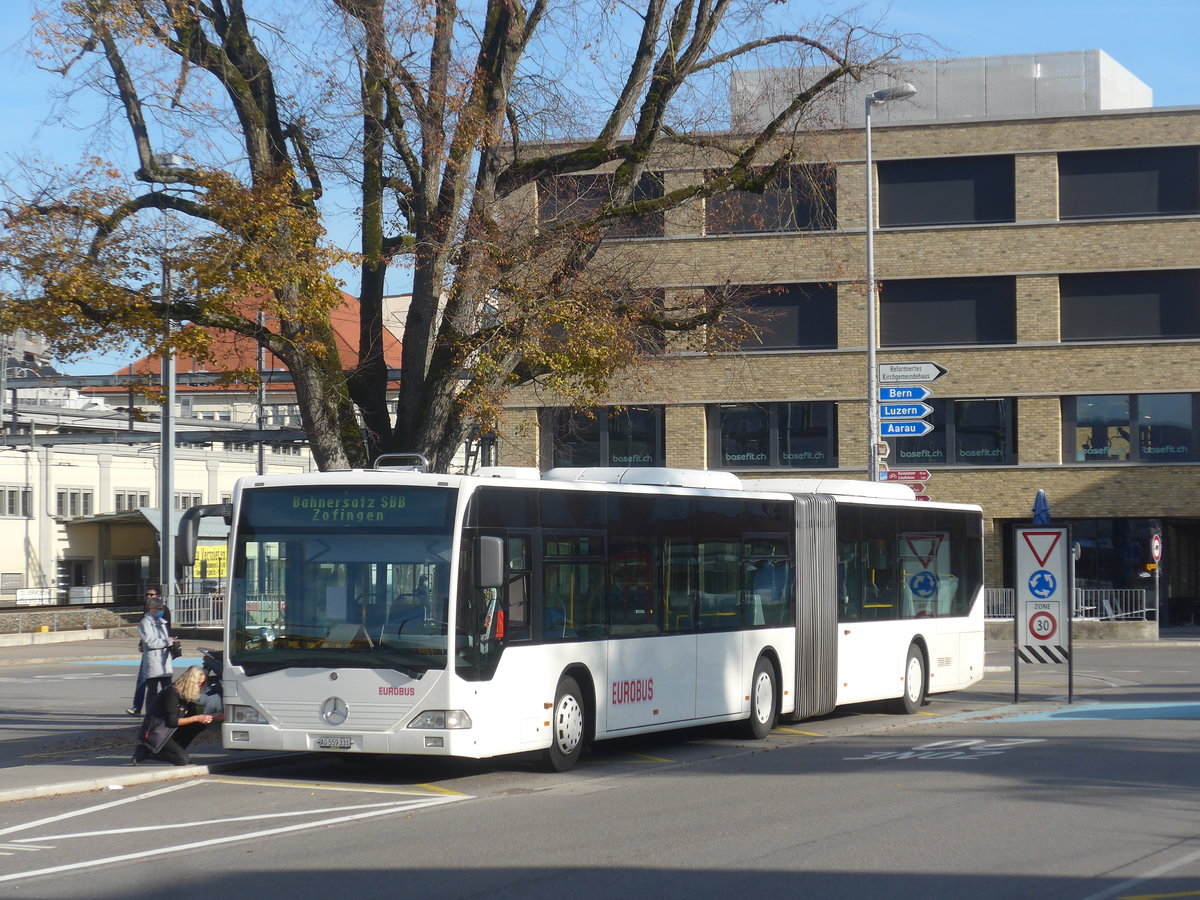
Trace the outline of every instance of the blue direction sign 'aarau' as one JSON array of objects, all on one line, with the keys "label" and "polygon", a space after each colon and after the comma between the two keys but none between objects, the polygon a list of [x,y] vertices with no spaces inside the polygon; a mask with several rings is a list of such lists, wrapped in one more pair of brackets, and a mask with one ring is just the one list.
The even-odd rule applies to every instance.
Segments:
[{"label": "blue direction sign 'aarau'", "polygon": [[923,419],[914,420],[880,421],[880,433],[882,437],[924,436],[934,430],[934,425]]},{"label": "blue direction sign 'aarau'", "polygon": [[879,414],[882,419],[911,419],[922,418],[928,415],[933,411],[933,407],[925,403],[918,402],[916,403],[887,403],[879,405]]},{"label": "blue direction sign 'aarau'", "polygon": [[888,385],[879,387],[879,402],[921,401],[929,397],[932,393],[930,389],[923,385]]}]

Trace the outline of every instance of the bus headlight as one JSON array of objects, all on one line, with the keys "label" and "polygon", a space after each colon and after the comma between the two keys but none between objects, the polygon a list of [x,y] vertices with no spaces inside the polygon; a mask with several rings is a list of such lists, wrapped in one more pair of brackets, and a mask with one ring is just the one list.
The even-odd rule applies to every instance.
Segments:
[{"label": "bus headlight", "polygon": [[472,722],[468,714],[463,710],[426,710],[421,712],[408,724],[407,728],[424,729],[468,729],[472,727]]},{"label": "bus headlight", "polygon": [[267,724],[267,719],[253,707],[240,705],[230,705],[225,707],[225,711],[226,721],[237,724]]}]

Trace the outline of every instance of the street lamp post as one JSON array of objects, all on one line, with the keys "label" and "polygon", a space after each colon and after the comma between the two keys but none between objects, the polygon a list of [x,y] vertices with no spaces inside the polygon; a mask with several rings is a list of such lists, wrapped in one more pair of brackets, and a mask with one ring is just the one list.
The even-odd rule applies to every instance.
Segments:
[{"label": "street lamp post", "polygon": [[873,483],[879,480],[879,462],[878,445],[880,441],[878,379],[876,352],[878,341],[877,302],[877,289],[874,270],[874,236],[876,217],[875,213],[871,132],[871,117],[874,106],[915,95],[917,91],[912,84],[904,83],[893,87],[878,90],[865,97],[865,128],[866,214],[867,346],[868,457],[868,480]]},{"label": "street lamp post", "polygon": [[[170,514],[173,507],[173,473],[175,460],[174,415],[175,393],[175,361],[173,351],[168,347],[162,356],[161,367],[161,377],[164,400],[161,412],[160,505],[161,511],[160,536],[160,595],[170,607],[175,591],[175,546]],[[169,341],[171,328],[170,317],[171,280],[169,261],[165,253],[162,260],[162,294],[166,310],[164,317],[166,337]]]},{"label": "street lamp post", "polygon": [[[161,261],[162,267],[161,298],[164,308],[164,336],[168,345],[162,356],[161,377],[164,400],[161,412],[160,505],[160,597],[170,606],[175,592],[175,545],[170,516],[174,501],[173,476],[175,461],[175,363],[174,352],[169,346],[171,331],[171,286],[170,263],[167,249],[164,245]],[[152,158],[154,165],[161,168],[175,168],[185,165],[186,159],[174,153],[155,153]]]}]

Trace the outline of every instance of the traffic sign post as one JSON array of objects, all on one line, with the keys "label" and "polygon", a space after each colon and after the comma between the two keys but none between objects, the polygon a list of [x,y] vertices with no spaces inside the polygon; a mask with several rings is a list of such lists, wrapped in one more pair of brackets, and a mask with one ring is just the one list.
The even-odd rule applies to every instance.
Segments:
[{"label": "traffic sign post", "polygon": [[1162,536],[1156,533],[1152,536],[1150,548],[1152,557],[1154,561],[1153,573],[1155,592],[1155,613],[1161,625],[1162,612],[1161,607],[1160,578],[1161,569],[1160,564],[1162,557]]},{"label": "traffic sign post", "polygon": [[1074,591],[1070,530],[1064,526],[1017,525],[1014,530],[1015,563],[1014,654],[1014,703],[1019,701],[1019,663],[1068,664],[1068,703],[1073,702],[1073,662],[1071,625]]}]

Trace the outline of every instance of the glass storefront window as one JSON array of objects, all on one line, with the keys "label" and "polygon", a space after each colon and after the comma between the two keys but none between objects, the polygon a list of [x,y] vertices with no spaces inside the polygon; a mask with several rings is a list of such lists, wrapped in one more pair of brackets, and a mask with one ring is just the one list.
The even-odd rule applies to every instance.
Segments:
[{"label": "glass storefront window", "polygon": [[954,405],[954,432],[955,436],[954,463],[982,465],[1006,463],[1012,460],[1010,424],[1012,420],[1011,411],[1012,403],[1007,399],[985,399],[981,400],[957,400]]},{"label": "glass storefront window", "polygon": [[543,446],[544,455],[557,467],[623,466],[659,466],[664,464],[664,411],[661,406],[598,408],[590,412],[550,409],[543,412]]},{"label": "glass storefront window", "polygon": [[1128,395],[1100,395],[1076,398],[1075,435],[1074,444],[1076,461],[1121,461],[1130,459],[1130,407]]},{"label": "glass storefront window", "polygon": [[729,404],[709,408],[710,467],[715,468],[836,468],[836,405],[829,402],[792,402],[765,404]]},{"label": "glass storefront window", "polygon": [[928,398],[924,401],[934,409],[925,419],[935,427],[929,434],[919,437],[887,438],[891,448],[889,459],[895,468],[919,468],[929,465],[1012,465],[1016,463],[1015,398],[994,398],[961,400]]},{"label": "glass storefront window", "polygon": [[1193,440],[1193,428],[1191,396],[1186,394],[1163,394],[1138,396],[1138,446],[1140,459],[1147,462],[1164,462],[1190,459]]},{"label": "glass storefront window", "polygon": [[745,404],[722,406],[720,416],[720,466],[725,467],[769,466],[770,462],[770,416],[766,407]]}]

